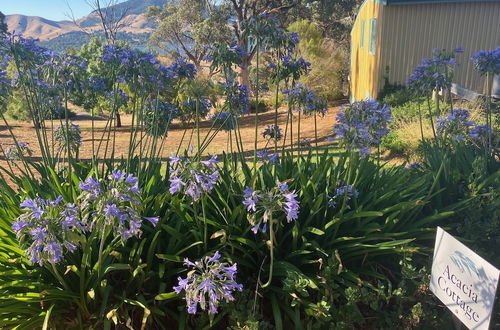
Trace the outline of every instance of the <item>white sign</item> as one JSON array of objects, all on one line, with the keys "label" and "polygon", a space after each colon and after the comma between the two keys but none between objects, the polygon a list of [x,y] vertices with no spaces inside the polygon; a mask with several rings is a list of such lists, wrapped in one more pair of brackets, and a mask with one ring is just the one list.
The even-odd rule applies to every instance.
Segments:
[{"label": "white sign", "polygon": [[499,276],[499,270],[473,252],[463,244],[439,227],[437,231],[431,275],[430,290],[470,329],[488,329],[492,312]]}]

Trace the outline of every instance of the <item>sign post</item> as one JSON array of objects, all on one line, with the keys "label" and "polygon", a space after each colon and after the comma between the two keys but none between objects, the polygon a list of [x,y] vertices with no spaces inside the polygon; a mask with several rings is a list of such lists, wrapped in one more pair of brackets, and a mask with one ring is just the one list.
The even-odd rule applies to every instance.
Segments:
[{"label": "sign post", "polygon": [[499,270],[486,261],[438,226],[436,238],[430,284],[430,289],[453,313],[468,329],[483,330],[488,330],[492,313],[499,276]]}]

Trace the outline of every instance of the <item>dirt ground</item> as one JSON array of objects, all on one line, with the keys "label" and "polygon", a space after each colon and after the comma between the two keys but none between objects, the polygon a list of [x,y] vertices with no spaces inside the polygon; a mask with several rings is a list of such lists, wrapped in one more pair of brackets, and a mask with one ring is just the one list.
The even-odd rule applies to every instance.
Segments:
[{"label": "dirt ground", "polygon": [[[35,129],[31,122],[8,121],[13,133],[19,142],[26,142],[33,152],[32,160],[38,160],[41,156]],[[75,124],[79,124],[82,131],[82,145],[80,149],[80,159],[85,161],[92,159],[92,119],[87,113],[77,113],[72,120]],[[122,115],[122,127],[117,129],[115,137],[116,144],[114,158],[127,157],[128,147],[130,139],[132,115]],[[324,118],[317,117],[318,139],[318,144],[324,146],[331,143],[326,138],[332,135],[335,117],[340,107],[332,107]],[[255,127],[254,129],[255,114],[250,114],[240,118],[240,128],[244,151],[249,152],[253,151],[254,145]],[[171,125],[162,155],[166,157],[177,150],[185,130],[179,123],[174,121]],[[225,151],[229,153],[228,132],[220,131],[207,148],[204,154],[220,154]],[[101,160],[104,156],[104,152],[107,136],[102,135],[107,122],[107,118],[100,117],[94,119],[94,139],[95,149],[102,140],[102,144],[99,154]],[[274,110],[259,114],[259,128],[258,149],[266,147],[266,140],[260,135],[266,126],[274,123]],[[301,121],[301,139],[306,138],[315,146],[314,127],[314,117],[303,117]],[[0,125],[0,143],[4,150],[14,143],[7,126]],[[207,134],[211,126],[211,122],[206,120],[201,123],[200,135],[202,140]],[[285,130],[287,113],[285,109],[280,109],[278,121],[281,128]],[[293,128],[293,134],[295,142],[298,132],[298,114],[294,111]],[[191,129],[189,129],[185,135],[181,149],[187,148]],[[0,155],[0,166],[6,166],[5,156]],[[191,143],[196,145],[196,133]],[[236,151],[236,145],[233,141],[233,150]],[[59,125],[59,121],[55,121],[54,126]],[[47,126],[51,128],[51,123],[47,121]],[[49,129],[48,135],[50,140],[51,133]],[[112,137],[110,140],[110,151]],[[287,142],[289,146],[289,137]]]}]

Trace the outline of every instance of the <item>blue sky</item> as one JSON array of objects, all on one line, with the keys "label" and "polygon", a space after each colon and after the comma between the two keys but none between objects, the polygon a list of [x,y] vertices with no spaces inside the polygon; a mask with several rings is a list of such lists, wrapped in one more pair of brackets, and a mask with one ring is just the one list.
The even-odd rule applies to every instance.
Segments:
[{"label": "blue sky", "polygon": [[[21,14],[31,16],[40,16],[47,19],[54,20],[69,20],[64,14],[69,13],[68,3],[73,11],[75,17],[78,18],[82,17],[90,13],[91,9],[84,0],[0,0],[0,11],[7,15],[10,14]],[[108,0],[103,0],[102,3],[104,4],[108,3]]]}]

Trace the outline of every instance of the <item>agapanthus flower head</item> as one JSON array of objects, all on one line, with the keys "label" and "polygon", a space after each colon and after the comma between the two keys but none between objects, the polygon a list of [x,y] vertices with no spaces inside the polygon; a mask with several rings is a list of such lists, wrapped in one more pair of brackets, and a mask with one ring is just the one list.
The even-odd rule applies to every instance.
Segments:
[{"label": "agapanthus flower head", "polygon": [[242,291],[243,286],[235,281],[237,270],[237,263],[232,264],[221,261],[221,256],[217,250],[213,256],[207,256],[196,262],[191,262],[188,258],[184,259],[184,264],[189,270],[186,278],[178,277],[178,285],[173,288],[178,295],[184,290],[187,307],[188,314],[197,314],[198,307],[210,314],[215,314],[219,311],[217,309],[221,301],[230,302],[234,301],[233,291]]},{"label": "agapanthus flower head", "polygon": [[243,47],[233,40],[229,43],[225,42],[218,43],[212,46],[209,53],[208,58],[211,63],[211,70],[222,69],[225,73],[232,72],[233,65],[240,65],[243,61],[244,58],[248,56],[248,54]]},{"label": "agapanthus flower head", "polygon": [[103,91],[105,88],[105,83],[103,79],[99,77],[94,76],[90,76],[88,79],[88,84],[91,90],[96,92],[99,91]]},{"label": "agapanthus flower head", "polygon": [[265,163],[266,162],[268,162],[275,165],[280,165],[279,160],[279,154],[277,153],[271,153],[268,149],[264,149],[264,150],[257,151],[257,156],[259,160]]},{"label": "agapanthus flower head", "polygon": [[303,57],[296,58],[293,52],[289,51],[283,55],[280,61],[281,65],[277,66],[276,69],[271,72],[271,79],[276,82],[286,79],[290,78],[295,81],[299,80],[301,76],[306,75],[311,69],[311,63],[306,61]]},{"label": "agapanthus flower head", "polygon": [[132,175],[119,170],[113,170],[106,180],[98,180],[91,176],[84,182],[80,182],[79,186],[82,192],[80,196],[83,218],[83,222],[89,227],[102,232],[109,228],[113,228],[115,235],[119,236],[123,242],[133,236],[137,237],[141,235],[141,226],[144,219],[148,220],[154,227],[158,221],[158,217],[144,217],[140,215],[140,205],[139,200],[140,190],[138,184],[138,178]]},{"label": "agapanthus flower head", "polygon": [[269,219],[279,212],[285,212],[287,223],[298,219],[299,203],[297,199],[297,191],[289,189],[288,183],[284,182],[277,182],[275,186],[266,190],[254,190],[249,187],[245,187],[242,204],[246,206],[246,210],[252,215],[247,218],[252,226],[251,230],[255,235],[260,230],[266,232]]},{"label": "agapanthus flower head", "polygon": [[71,122],[67,123],[69,124],[64,123],[60,126],[56,127],[54,131],[54,139],[60,153],[61,152],[66,150],[69,148],[71,152],[77,152],[79,149],[82,143],[81,133],[80,126]]},{"label": "agapanthus flower head", "polygon": [[328,201],[328,206],[332,208],[334,208],[338,205],[339,201],[341,203],[345,200],[347,209],[351,207],[347,204],[348,200],[349,202],[353,197],[356,198],[359,196],[359,191],[356,189],[351,185],[344,185],[336,188],[335,193],[333,196],[327,195]]},{"label": "agapanthus flower head", "polygon": [[469,120],[470,112],[464,109],[452,109],[449,113],[447,117],[443,118],[443,117],[437,119],[437,136],[442,139],[450,139],[453,141],[464,141],[469,135],[469,130],[473,127],[474,123],[473,121]]},{"label": "agapanthus flower head", "polygon": [[236,126],[236,120],[238,120],[236,116],[233,114],[229,112],[220,112],[215,114],[209,119],[214,122],[215,127],[219,128],[219,127],[226,131],[234,130]]},{"label": "agapanthus flower head", "polygon": [[487,125],[476,125],[471,128],[469,132],[469,136],[473,139],[480,139],[485,138],[490,134],[492,133],[492,128]]},{"label": "agapanthus flower head", "polygon": [[201,198],[202,194],[211,192],[220,179],[218,165],[217,157],[215,154],[206,160],[200,160],[194,159],[186,155],[180,157],[172,155],[169,162],[170,167],[169,174],[170,188],[169,190],[171,194],[182,193],[191,197],[195,201]]},{"label": "agapanthus flower head", "polygon": [[264,13],[257,16],[252,17],[245,27],[245,32],[248,36],[248,38],[253,45],[258,46],[263,50],[284,49],[292,50],[298,43],[298,34],[294,33],[287,33],[280,25],[278,20],[274,16]]},{"label": "agapanthus flower head", "polygon": [[500,46],[495,49],[491,51],[481,50],[473,55],[471,59],[476,70],[483,75],[489,73],[493,75],[500,74]]},{"label": "agapanthus flower head", "polygon": [[186,62],[183,58],[179,58],[178,60],[174,62],[169,66],[169,70],[175,74],[178,78],[183,79],[193,79],[195,76],[197,72],[195,67],[193,64]]},{"label": "agapanthus flower head", "polygon": [[205,118],[208,114],[212,106],[211,102],[206,98],[202,98],[197,100],[191,98],[181,103],[179,110],[179,119],[183,122],[188,123],[186,122],[191,122],[195,120],[197,113],[200,119]]},{"label": "agapanthus flower head", "polygon": [[426,58],[422,59],[421,64],[416,67],[414,71],[407,80],[407,86],[418,94],[421,95],[429,95],[434,91],[449,91],[451,87],[455,62],[455,57],[456,53],[460,53],[464,50],[459,47],[454,50],[454,52],[449,52],[443,49],[432,49],[432,58]]},{"label": "agapanthus flower head", "polygon": [[38,198],[33,199],[27,198],[20,204],[23,212],[11,226],[18,239],[21,247],[26,247],[26,253],[30,258],[30,262],[39,264],[41,267],[45,262],[53,263],[57,263],[61,261],[63,257],[64,251],[73,252],[79,243],[81,237],[87,228],[79,219],[78,211],[78,207],[71,203],[64,204],[62,196],[60,196],[54,200]]},{"label": "agapanthus flower head", "polygon": [[413,170],[420,169],[422,167],[422,163],[418,162],[415,162],[411,163],[408,167],[408,169]]},{"label": "agapanthus flower head", "polygon": [[123,90],[119,89],[115,90],[117,91],[110,91],[105,93],[106,97],[107,96],[108,100],[115,108],[119,108],[127,105],[129,98],[129,96]]},{"label": "agapanthus flower head", "polygon": [[126,66],[131,64],[134,60],[136,53],[132,51],[127,50],[126,47],[116,45],[104,45],[102,52],[101,60],[109,65]]},{"label": "agapanthus flower head", "polygon": [[268,125],[264,131],[260,134],[265,138],[268,139],[272,139],[276,141],[277,141],[281,140],[283,136],[281,128],[277,125]]},{"label": "agapanthus flower head", "polygon": [[306,115],[311,115],[316,113],[322,116],[326,115],[328,108],[326,103],[320,98],[311,90],[302,85],[302,83],[299,83],[291,89],[284,90],[283,92],[286,96],[287,101],[294,109],[298,111],[302,111]]},{"label": "agapanthus flower head", "polygon": [[223,111],[230,112],[236,114],[245,114],[249,112],[249,103],[248,90],[247,86],[238,84],[238,82],[231,78],[229,78],[224,82],[219,84],[222,86],[225,97],[225,102],[223,106]]},{"label": "agapanthus flower head", "polygon": [[174,119],[178,116],[179,110],[173,104],[156,99],[154,99],[144,105],[144,116],[143,123],[146,133],[151,136],[163,136],[167,134],[170,125],[173,119]]},{"label": "agapanthus flower head", "polygon": [[392,118],[390,108],[386,105],[381,106],[377,101],[371,100],[367,100],[354,103],[347,107],[337,114],[337,123],[334,127],[334,131],[338,139],[342,139],[346,147],[350,149],[359,149],[361,157],[366,157],[369,153],[370,147],[379,145],[383,136],[389,132],[388,125]]},{"label": "agapanthus flower head", "polygon": [[26,158],[24,157],[29,157],[33,154],[32,153],[31,149],[29,148],[29,144],[25,142],[17,142],[17,143],[8,147],[7,148],[5,152],[5,157],[9,160],[20,160]]}]

